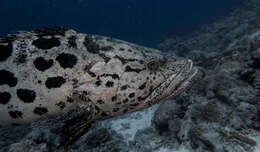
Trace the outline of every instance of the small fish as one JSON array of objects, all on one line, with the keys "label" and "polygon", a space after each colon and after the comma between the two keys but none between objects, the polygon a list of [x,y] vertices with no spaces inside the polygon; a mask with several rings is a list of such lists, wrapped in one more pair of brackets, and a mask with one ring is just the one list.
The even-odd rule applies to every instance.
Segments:
[{"label": "small fish", "polygon": [[61,116],[65,116],[66,118],[62,136],[62,145],[68,145],[72,143],[89,130],[94,122],[143,109],[158,103],[164,99],[180,94],[184,91],[193,83],[198,71],[191,60],[187,60],[165,54],[157,50],[140,46],[123,41],[102,36],[79,33],[73,30],[69,30],[62,28],[52,29],[48,28],[27,32],[23,32],[0,39],[0,124],[1,126],[25,124],[40,119]]}]

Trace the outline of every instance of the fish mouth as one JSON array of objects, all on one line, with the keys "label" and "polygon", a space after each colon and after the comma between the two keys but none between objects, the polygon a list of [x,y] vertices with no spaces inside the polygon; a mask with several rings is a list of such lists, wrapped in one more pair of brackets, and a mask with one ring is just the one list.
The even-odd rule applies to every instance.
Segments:
[{"label": "fish mouth", "polygon": [[183,80],[183,81],[178,84],[179,85],[175,87],[178,89],[174,92],[173,93],[174,95],[178,95],[191,87],[193,83],[194,84],[198,79],[198,68],[197,68],[193,66],[193,62],[190,60],[188,60],[189,64],[188,63],[189,69],[189,74],[187,75],[190,75]]},{"label": "fish mouth", "polygon": [[[199,70],[198,71],[197,67],[193,66],[193,62],[191,60],[187,60],[180,71],[176,74],[176,73],[172,75],[163,83],[154,89],[153,91],[147,99],[146,101],[148,104],[149,105],[153,105],[158,103],[163,100],[165,100],[178,95],[180,94],[191,87],[193,83],[197,81],[198,79],[197,74]],[[163,89],[163,93],[162,91]]]},{"label": "fish mouth", "polygon": [[170,82],[166,90],[165,97],[162,99],[168,99],[171,97],[177,96],[185,91],[191,87],[198,79],[198,75],[199,71],[197,67],[194,66],[192,61],[191,60],[187,60],[187,65],[186,63],[184,67],[177,75],[173,75],[169,78],[170,80]]}]

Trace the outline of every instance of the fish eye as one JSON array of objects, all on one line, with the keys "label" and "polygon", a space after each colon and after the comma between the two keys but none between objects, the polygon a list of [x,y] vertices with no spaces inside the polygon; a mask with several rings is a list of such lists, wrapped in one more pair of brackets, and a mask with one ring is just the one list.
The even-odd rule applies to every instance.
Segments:
[{"label": "fish eye", "polygon": [[148,69],[152,71],[156,71],[159,70],[160,66],[160,63],[156,61],[150,61],[147,65]]},{"label": "fish eye", "polygon": [[168,61],[168,58],[164,56],[162,57],[164,58],[159,59],[159,62],[160,66],[164,66]]}]

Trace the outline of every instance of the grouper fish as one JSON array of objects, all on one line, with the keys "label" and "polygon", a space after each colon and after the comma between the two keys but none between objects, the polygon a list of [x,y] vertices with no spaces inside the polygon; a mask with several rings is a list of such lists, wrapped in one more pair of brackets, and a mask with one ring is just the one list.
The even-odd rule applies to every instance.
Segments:
[{"label": "grouper fish", "polygon": [[53,118],[60,116],[64,116],[64,124],[62,136],[62,144],[68,145],[76,140],[90,129],[92,124],[98,121],[143,109],[158,103],[167,98],[178,95],[187,89],[193,83],[198,72],[192,61],[173,56],[170,56],[157,50],[140,46],[120,40],[102,36],[79,33],[71,29],[59,28],[45,28],[27,32],[23,31],[0,39],[0,125],[2,126],[26,124],[40,119]]}]

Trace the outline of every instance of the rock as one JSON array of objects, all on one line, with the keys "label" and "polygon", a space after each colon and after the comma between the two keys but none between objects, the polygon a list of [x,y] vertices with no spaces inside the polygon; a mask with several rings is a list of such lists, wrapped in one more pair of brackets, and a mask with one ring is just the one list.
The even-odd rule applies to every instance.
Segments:
[{"label": "rock", "polygon": [[249,138],[242,135],[240,135],[237,133],[233,132],[232,135],[232,137],[239,140],[252,146],[256,146],[257,144],[255,141]]},{"label": "rock", "polygon": [[178,122],[181,118],[184,112],[182,108],[181,110],[181,105],[179,105],[176,103],[172,101],[168,101],[168,102],[159,106],[158,111],[157,109],[153,118],[153,123],[155,126],[156,130],[160,131],[159,132],[159,134],[166,132],[175,132],[179,130],[180,129],[180,125]]},{"label": "rock", "polygon": [[191,146],[193,149],[197,149],[201,147],[201,150],[199,151],[212,151],[214,152],[215,150],[216,149],[214,144],[206,138],[204,137],[203,136],[200,129],[198,128],[193,128],[189,130],[188,134],[190,141]]},{"label": "rock", "polygon": [[31,129],[27,127],[17,126],[18,127],[8,128],[0,128],[0,147],[8,146],[8,145],[18,142],[25,137],[27,133],[31,131]]},{"label": "rock", "polygon": [[26,152],[24,151],[29,152],[47,152],[50,150],[46,149],[46,145],[42,144],[39,145],[34,142],[30,140],[24,140],[24,141],[17,143],[11,144],[9,148],[5,150],[7,151],[5,152]]}]

